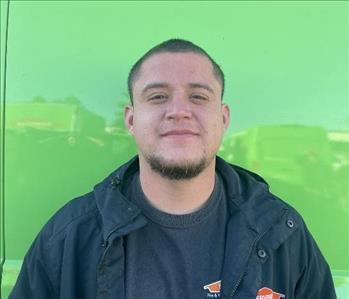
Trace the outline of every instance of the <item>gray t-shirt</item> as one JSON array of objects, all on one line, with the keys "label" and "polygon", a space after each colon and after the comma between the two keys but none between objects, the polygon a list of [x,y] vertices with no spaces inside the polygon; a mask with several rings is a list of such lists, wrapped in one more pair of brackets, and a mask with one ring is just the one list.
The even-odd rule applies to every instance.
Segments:
[{"label": "gray t-shirt", "polygon": [[126,299],[147,299],[162,298],[171,299],[188,298],[192,299],[219,298],[219,294],[222,266],[224,257],[226,226],[228,215],[227,203],[225,197],[222,179],[216,174],[214,190],[207,201],[201,209],[192,213],[183,215],[174,215],[162,212],[151,205],[142,190],[138,173],[130,181],[125,190],[125,195],[142,210],[149,221],[146,226],[128,235],[125,241],[126,265],[125,285],[126,289]]}]

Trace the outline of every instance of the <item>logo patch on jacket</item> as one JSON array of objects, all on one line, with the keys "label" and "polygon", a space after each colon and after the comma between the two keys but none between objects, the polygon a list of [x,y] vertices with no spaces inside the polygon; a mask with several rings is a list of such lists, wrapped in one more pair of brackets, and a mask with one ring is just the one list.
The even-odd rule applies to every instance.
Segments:
[{"label": "logo patch on jacket", "polygon": [[209,291],[209,294],[208,292],[207,297],[214,298],[219,298],[220,296],[221,284],[221,280],[214,282],[206,285],[203,287],[204,289]]},{"label": "logo patch on jacket", "polygon": [[276,299],[285,298],[285,295],[280,293],[275,292],[271,289],[266,287],[262,287],[257,293],[257,295],[256,299]]}]

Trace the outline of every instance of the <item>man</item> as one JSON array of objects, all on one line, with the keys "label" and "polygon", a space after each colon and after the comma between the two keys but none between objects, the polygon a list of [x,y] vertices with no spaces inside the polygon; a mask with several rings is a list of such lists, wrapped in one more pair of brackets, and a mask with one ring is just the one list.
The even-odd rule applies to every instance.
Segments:
[{"label": "man", "polygon": [[224,75],[220,68],[204,50],[188,41],[176,39],[166,41],[147,52],[131,69],[128,85],[132,105],[125,108],[125,124],[138,145],[138,156],[122,166],[94,188],[94,191],[70,202],[47,223],[26,255],[20,275],[10,298],[162,298],[187,298],[191,299],[216,298],[299,298],[316,299],[336,297],[329,268],[303,221],[296,211],[269,192],[267,183],[259,176],[236,166],[230,165],[216,156],[224,132],[229,124],[229,107],[221,101],[224,90]]}]

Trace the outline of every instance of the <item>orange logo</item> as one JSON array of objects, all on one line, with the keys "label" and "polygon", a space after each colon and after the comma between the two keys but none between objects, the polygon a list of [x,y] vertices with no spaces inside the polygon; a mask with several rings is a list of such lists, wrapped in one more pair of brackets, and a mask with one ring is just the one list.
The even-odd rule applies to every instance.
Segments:
[{"label": "orange logo", "polygon": [[257,293],[257,295],[256,299],[276,299],[285,298],[285,296],[286,295],[275,292],[271,289],[266,287],[262,287]]},{"label": "orange logo", "polygon": [[204,289],[209,291],[211,293],[220,293],[221,287],[221,280],[214,282],[210,284],[206,285],[203,287]]}]

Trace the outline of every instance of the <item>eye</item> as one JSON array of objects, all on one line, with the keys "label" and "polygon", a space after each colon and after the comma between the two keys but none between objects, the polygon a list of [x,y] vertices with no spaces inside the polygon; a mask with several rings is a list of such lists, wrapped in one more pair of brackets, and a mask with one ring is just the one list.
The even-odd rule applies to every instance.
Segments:
[{"label": "eye", "polygon": [[163,101],[167,99],[167,96],[163,94],[154,94],[156,95],[152,95],[147,99],[150,101]]},{"label": "eye", "polygon": [[200,94],[193,94],[192,93],[191,98],[195,100],[202,101],[208,100],[208,97]]}]

